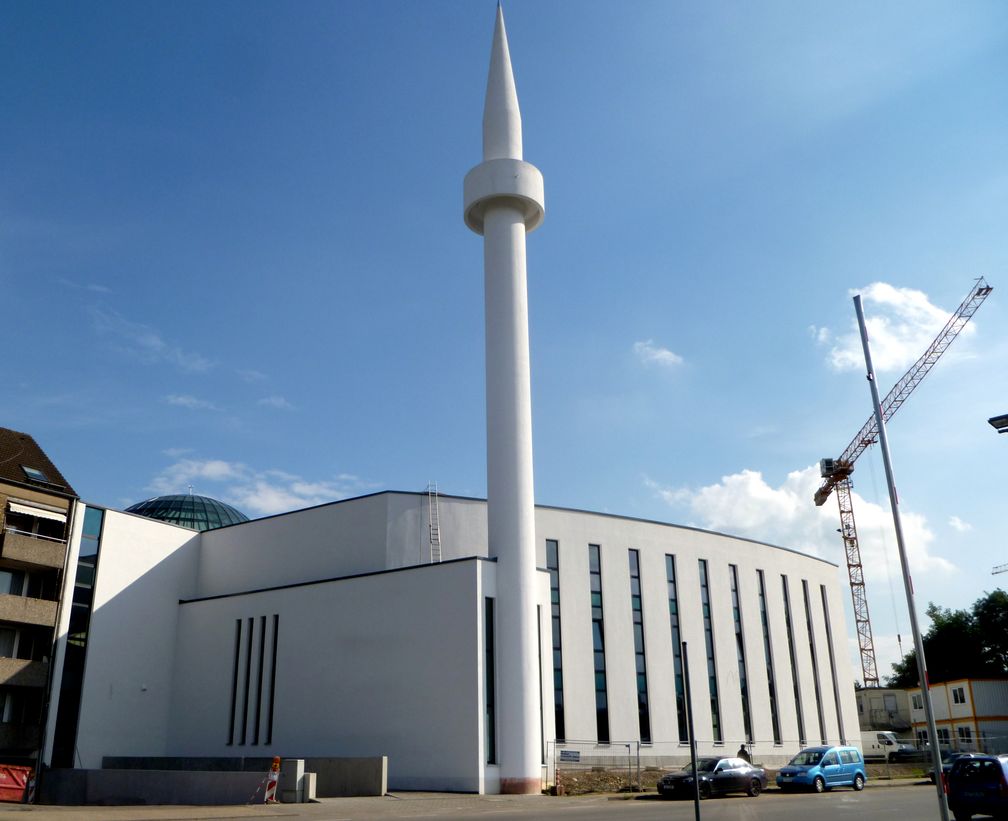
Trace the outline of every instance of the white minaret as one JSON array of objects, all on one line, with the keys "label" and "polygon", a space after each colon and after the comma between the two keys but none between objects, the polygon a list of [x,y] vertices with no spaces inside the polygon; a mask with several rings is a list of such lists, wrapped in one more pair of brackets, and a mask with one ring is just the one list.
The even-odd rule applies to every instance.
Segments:
[{"label": "white minaret", "polygon": [[486,361],[488,541],[490,556],[497,559],[496,645],[497,649],[497,730],[501,791],[508,793],[539,793],[541,786],[540,692],[536,617],[536,568],[525,234],[540,225],[544,215],[543,180],[539,170],[522,160],[521,120],[502,12],[498,5],[486,94],[483,124],[483,162],[467,173],[464,184],[465,223],[484,238]]}]

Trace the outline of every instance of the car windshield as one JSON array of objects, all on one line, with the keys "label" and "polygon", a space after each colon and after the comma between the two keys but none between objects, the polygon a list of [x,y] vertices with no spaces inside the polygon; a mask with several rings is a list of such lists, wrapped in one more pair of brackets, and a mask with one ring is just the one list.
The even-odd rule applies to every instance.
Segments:
[{"label": "car windshield", "polygon": [[823,751],[817,750],[807,750],[799,753],[789,762],[791,765],[802,766],[813,766],[819,764],[823,756]]},{"label": "car windshield", "polygon": [[[713,772],[720,759],[716,758],[699,758],[697,761],[697,767],[699,772]],[[684,771],[689,772],[693,771],[692,763],[688,763],[681,769]]]}]

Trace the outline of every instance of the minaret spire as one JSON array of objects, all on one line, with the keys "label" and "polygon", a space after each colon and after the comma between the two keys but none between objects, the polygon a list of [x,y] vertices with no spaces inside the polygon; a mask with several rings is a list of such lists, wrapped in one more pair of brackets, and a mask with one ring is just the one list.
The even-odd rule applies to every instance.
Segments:
[{"label": "minaret spire", "polygon": [[498,2],[486,92],[483,119],[483,161],[502,158],[522,159],[522,132],[521,117],[511,62],[502,9]]},{"label": "minaret spire", "polygon": [[498,6],[489,70],[483,122],[483,162],[467,173],[464,184],[464,218],[468,227],[484,237],[484,281],[486,336],[487,494],[488,552],[496,561],[495,641],[499,687],[496,714],[500,791],[508,793],[539,793],[541,783],[540,670],[537,641],[537,593],[535,515],[533,483],[530,370],[526,268],[526,233],[539,225],[544,215],[542,174],[522,158],[521,120],[502,13]]}]

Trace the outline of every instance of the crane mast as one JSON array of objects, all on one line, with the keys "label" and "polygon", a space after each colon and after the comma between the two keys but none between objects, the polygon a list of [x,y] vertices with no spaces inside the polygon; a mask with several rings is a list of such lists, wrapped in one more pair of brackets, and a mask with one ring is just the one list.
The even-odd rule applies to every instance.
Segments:
[{"label": "crane mast", "polygon": [[[850,476],[856,459],[878,439],[878,428],[874,413],[838,458],[820,460],[820,470],[823,482],[814,495],[815,504],[820,507],[836,489],[841,522],[840,532],[844,543],[855,622],[865,686],[878,686],[879,682],[861,558],[852,504]],[[883,421],[888,421],[902,405],[944,353],[992,290],[981,276],[974,283],[971,290],[927,349],[897,382],[880,403]]]}]

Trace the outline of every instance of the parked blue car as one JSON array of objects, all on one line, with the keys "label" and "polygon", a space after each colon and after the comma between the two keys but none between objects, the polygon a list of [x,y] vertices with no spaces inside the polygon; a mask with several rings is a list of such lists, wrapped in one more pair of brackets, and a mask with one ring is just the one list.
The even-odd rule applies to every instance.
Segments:
[{"label": "parked blue car", "polygon": [[858,748],[842,746],[820,746],[803,749],[784,767],[779,770],[776,777],[776,784],[783,791],[801,787],[813,789],[820,793],[837,786],[849,786],[858,791],[862,790],[867,779],[863,758]]}]

